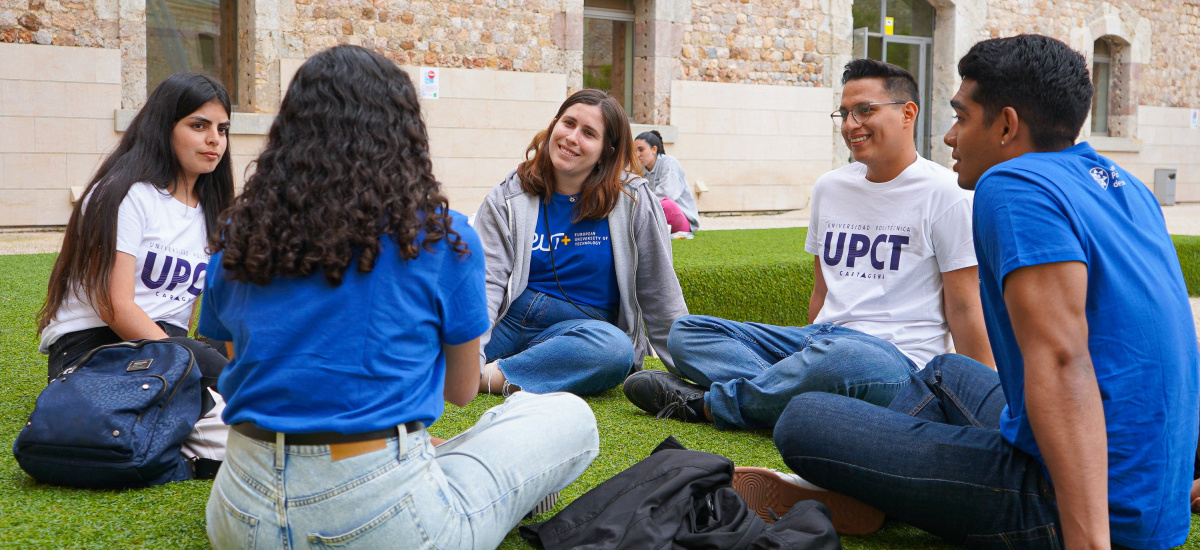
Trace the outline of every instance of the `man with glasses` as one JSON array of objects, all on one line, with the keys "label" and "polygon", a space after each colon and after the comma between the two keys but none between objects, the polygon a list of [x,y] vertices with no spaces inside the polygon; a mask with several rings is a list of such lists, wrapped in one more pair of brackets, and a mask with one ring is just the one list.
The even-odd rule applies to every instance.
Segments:
[{"label": "man with glasses", "polygon": [[645,370],[628,377],[623,390],[632,403],[652,414],[693,422],[712,422],[720,429],[771,429],[793,396],[807,392],[832,392],[884,406],[929,359],[954,349],[989,365],[993,362],[982,318],[971,230],[971,194],[957,187],[952,171],[917,155],[914,132],[918,114],[918,88],[911,74],[898,66],[860,58],[846,65],[840,109],[830,115],[857,162],[822,175],[814,186],[806,250],[815,255],[814,286],[808,310],[809,326],[798,327],[736,322],[708,316],[685,316],[674,322],[668,344],[679,373]]},{"label": "man with glasses", "polygon": [[987,330],[995,347],[998,373],[955,354],[936,357],[885,409],[827,393],[795,397],[777,423],[774,439],[787,465],[806,479],[877,506],[890,516],[962,545],[979,548],[1162,549],[1187,543],[1191,520],[1188,503],[1200,413],[1200,354],[1179,261],[1155,197],[1140,181],[1077,137],[1091,107],[1093,86],[1085,57],[1058,40],[1037,34],[977,42],[957,64],[962,84],[950,102],[957,119],[946,135],[961,187],[976,190],[973,220]]}]

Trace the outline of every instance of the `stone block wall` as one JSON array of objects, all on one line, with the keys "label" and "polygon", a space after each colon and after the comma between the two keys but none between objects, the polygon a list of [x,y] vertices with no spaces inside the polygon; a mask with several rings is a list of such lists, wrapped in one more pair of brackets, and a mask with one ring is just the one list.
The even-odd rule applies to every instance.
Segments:
[{"label": "stone block wall", "polygon": [[753,84],[810,86],[830,86],[826,77],[826,56],[834,54],[818,41],[820,29],[829,27],[835,14],[826,13],[821,5],[830,3],[811,0],[788,2],[777,0],[695,0],[692,9],[692,20],[684,34],[681,55],[681,80],[748,83]]},{"label": "stone block wall", "polygon": [[470,1],[334,0],[282,0],[280,6],[283,57],[308,57],[321,50],[342,43],[356,44],[377,50],[401,64],[474,69],[496,69],[529,72],[565,72],[563,51],[567,45],[562,20],[563,2],[559,0],[490,0]]},{"label": "stone block wall", "polygon": [[37,0],[0,0],[0,43],[31,43],[51,45],[115,48],[119,47],[118,0],[81,1]]},{"label": "stone block wall", "polygon": [[1040,33],[1056,37],[1072,45],[1090,58],[1093,41],[1105,35],[1116,36],[1129,44],[1122,60],[1126,65],[1126,76],[1136,80],[1135,89],[1129,91],[1137,98],[1133,104],[1173,107],[1200,106],[1200,86],[1196,86],[1195,75],[1200,68],[1200,0],[1035,0],[993,0],[988,2],[988,18],[978,34],[978,39],[1015,35],[1021,33]]}]

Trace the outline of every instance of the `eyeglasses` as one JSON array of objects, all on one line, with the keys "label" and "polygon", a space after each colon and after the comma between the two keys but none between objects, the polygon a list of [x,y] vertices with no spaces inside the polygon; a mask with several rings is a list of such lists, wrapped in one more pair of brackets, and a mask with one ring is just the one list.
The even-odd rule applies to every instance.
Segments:
[{"label": "eyeglasses", "polygon": [[909,103],[906,101],[893,101],[891,102],[882,102],[862,103],[855,105],[848,111],[840,109],[830,114],[831,119],[836,127],[840,128],[844,120],[848,115],[853,117],[854,120],[861,124],[866,122],[874,111],[873,106],[903,104]]}]

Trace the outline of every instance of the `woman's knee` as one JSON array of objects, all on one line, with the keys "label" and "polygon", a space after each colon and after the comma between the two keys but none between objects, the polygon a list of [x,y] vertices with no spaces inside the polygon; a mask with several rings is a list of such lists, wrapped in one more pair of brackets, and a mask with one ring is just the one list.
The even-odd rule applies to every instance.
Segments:
[{"label": "woman's knee", "polygon": [[598,363],[619,367],[623,365],[627,370],[633,364],[634,354],[633,344],[628,335],[616,326],[606,322],[594,321],[580,324],[572,332],[584,338],[588,343]]}]

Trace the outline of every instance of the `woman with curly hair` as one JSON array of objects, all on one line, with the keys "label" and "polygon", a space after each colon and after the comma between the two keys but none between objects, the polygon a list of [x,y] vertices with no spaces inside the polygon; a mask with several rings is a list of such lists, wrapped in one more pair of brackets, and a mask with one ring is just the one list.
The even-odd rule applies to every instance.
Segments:
[{"label": "woman with curly hair", "polygon": [[588,89],[574,93],[562,104],[547,128],[535,136],[527,150],[527,160],[491,191],[477,213],[475,223],[487,255],[488,312],[492,330],[484,338],[485,349],[479,391],[507,394],[517,389],[536,393],[566,391],[582,395],[598,393],[619,385],[632,370],[640,369],[651,345],[668,368],[674,367],[666,345],[672,322],[688,312],[672,265],[671,248],[662,208],[645,179],[638,175],[628,119],[619,103],[605,92]]},{"label": "woman with curly hair", "polygon": [[408,75],[381,55],[356,46],[338,46],[311,57],[295,74],[246,189],[226,215],[204,298],[199,331],[217,340],[232,341],[235,355],[221,377],[220,387],[228,402],[224,416],[231,427],[227,460],[214,482],[207,508],[208,535],[215,548],[288,548],[333,545],[348,548],[494,548],[533,506],[577,478],[599,452],[595,419],[585,402],[569,394],[515,396],[486,412],[474,427],[435,448],[425,428],[441,416],[445,401],[464,407],[477,393],[479,336],[487,330],[481,247],[477,235],[449,205],[434,176],[416,94]]},{"label": "woman with curly hair", "polygon": [[[46,300],[39,314],[40,351],[48,354],[48,379],[53,379],[95,347],[131,340],[166,339],[191,349],[206,388],[212,388],[227,360],[209,345],[187,337],[199,296],[205,286],[205,268],[210,258],[206,249],[214,239],[217,216],[233,199],[233,181],[228,149],[230,99],[220,82],[199,73],[177,73],[164,80],[150,95],[111,154],[103,162],[75,206],[68,221],[61,250],[50,275]],[[225,428],[216,416],[219,408],[202,419],[184,446],[184,455],[219,461],[224,455]],[[203,392],[204,411],[212,411],[220,400],[207,391]]]}]

